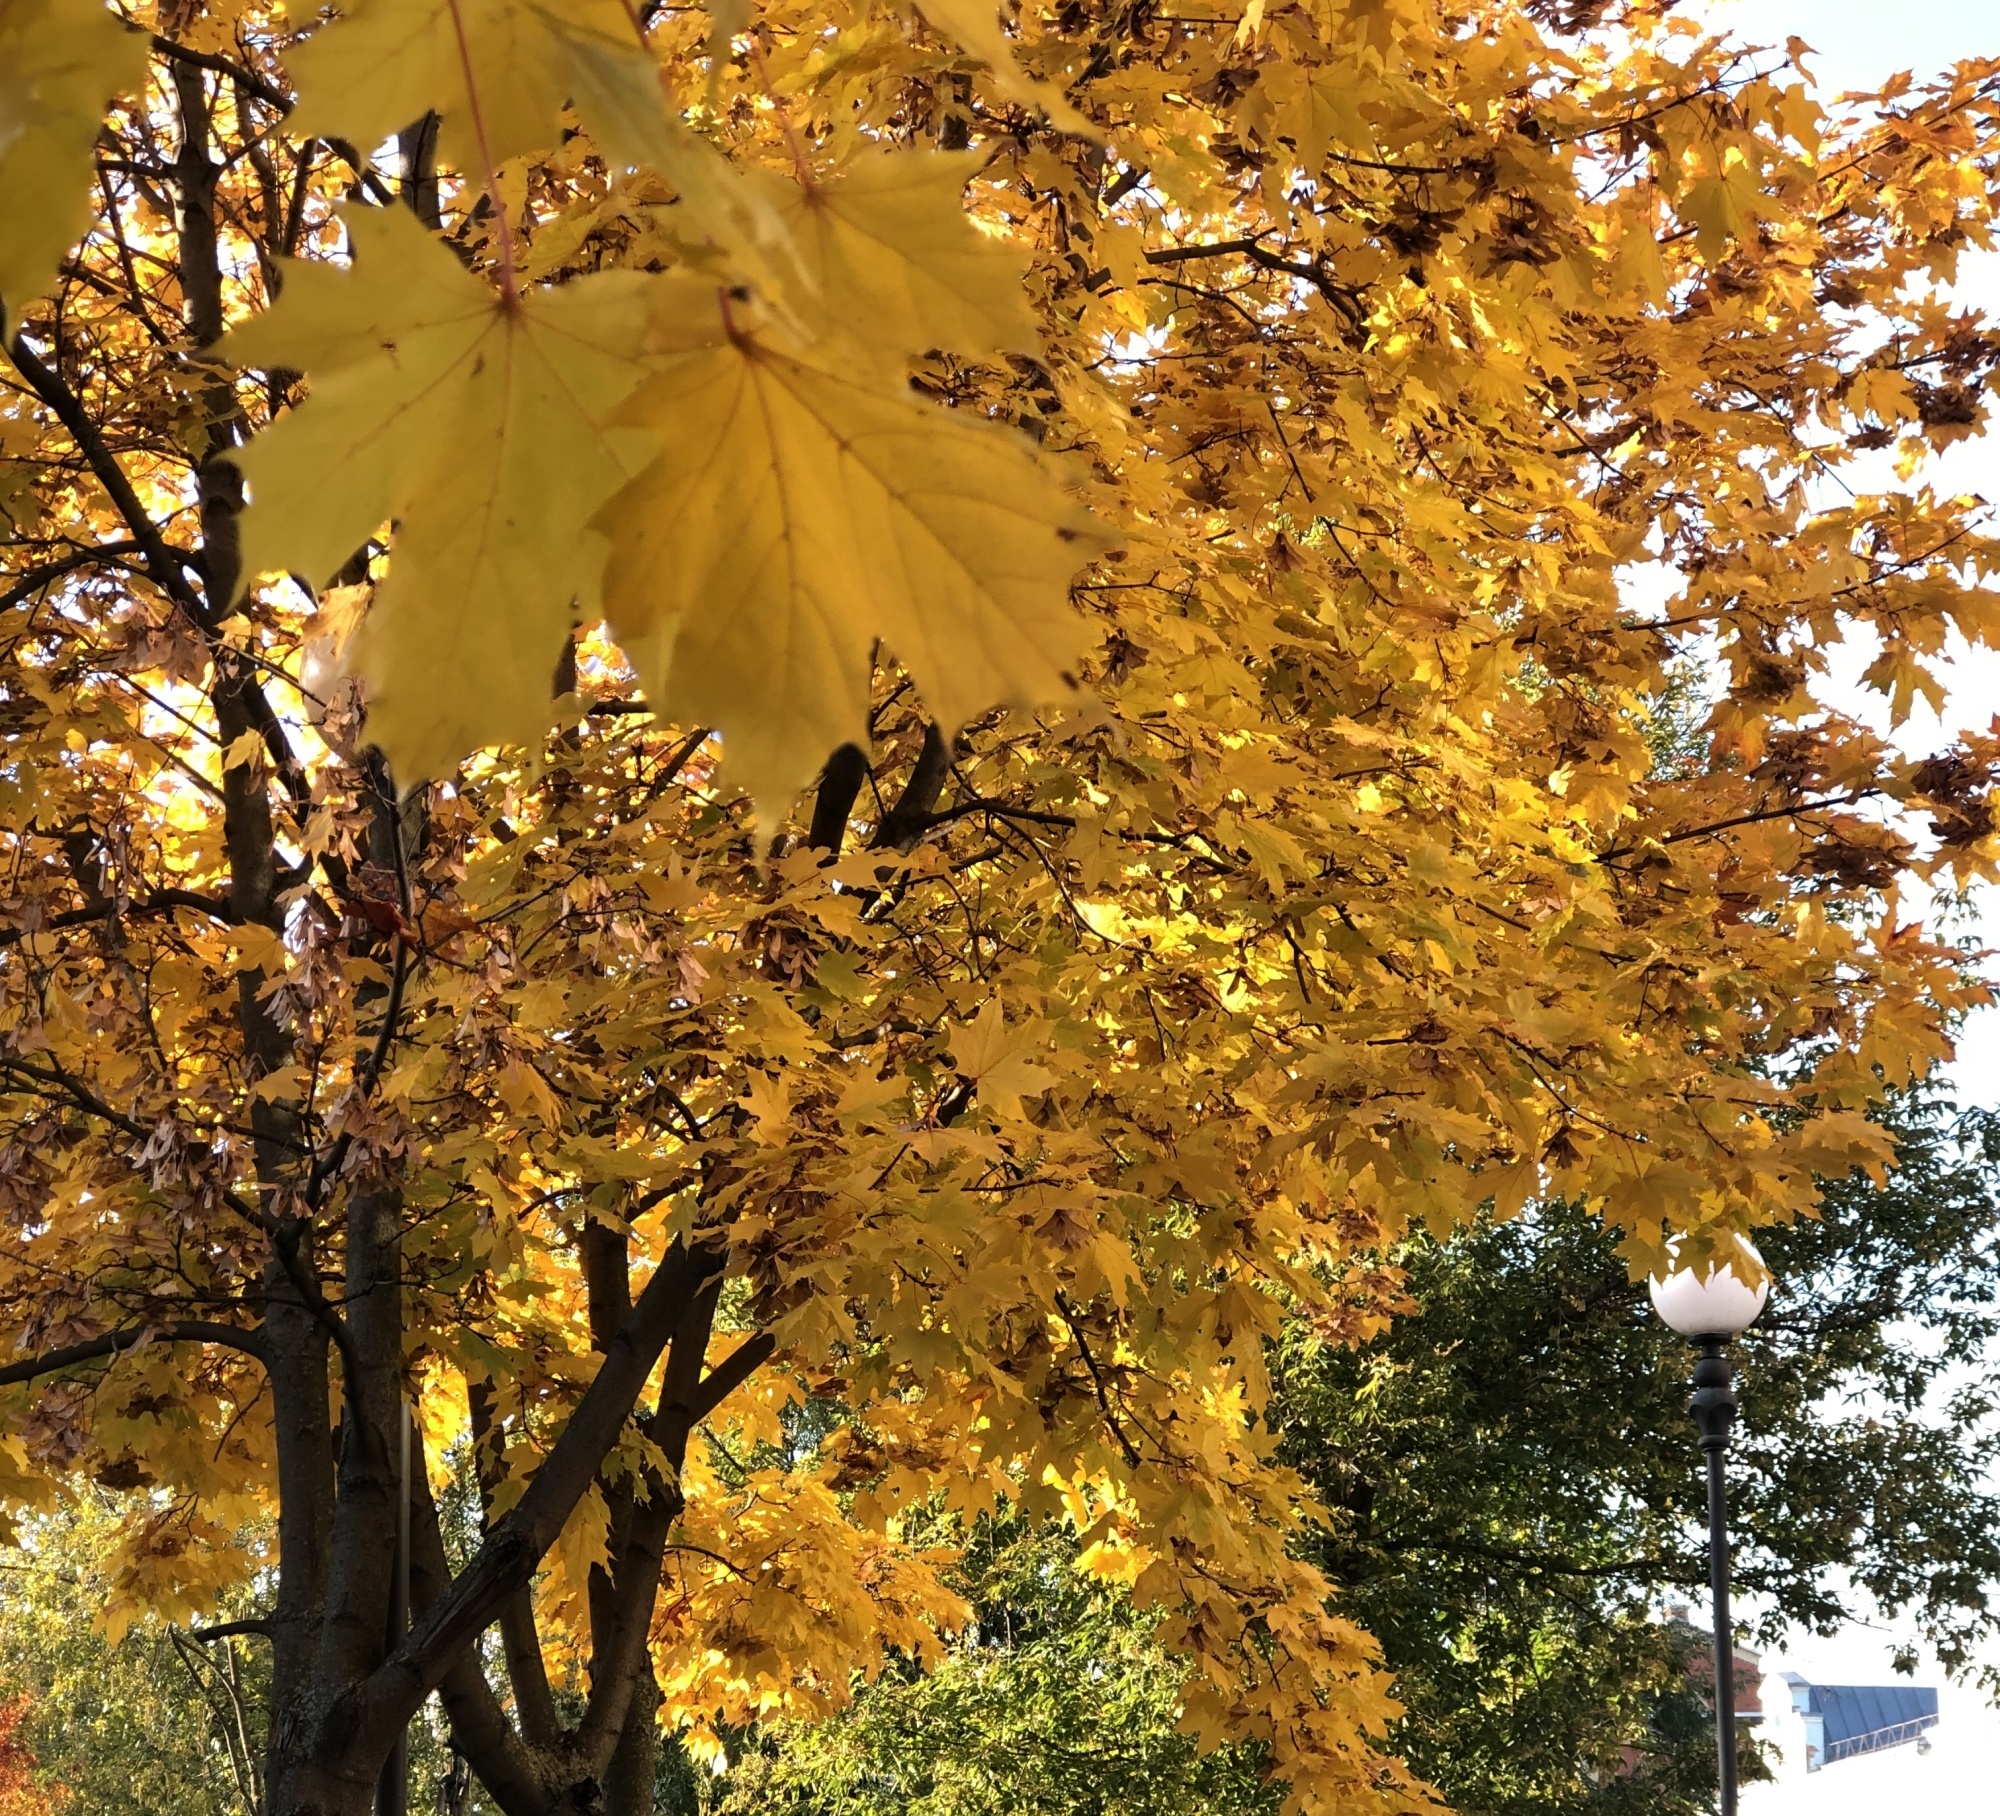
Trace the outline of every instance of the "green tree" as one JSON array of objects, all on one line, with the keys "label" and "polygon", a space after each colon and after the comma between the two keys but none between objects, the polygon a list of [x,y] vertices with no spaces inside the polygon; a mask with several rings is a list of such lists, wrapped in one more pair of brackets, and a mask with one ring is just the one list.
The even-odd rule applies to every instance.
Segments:
[{"label": "green tree", "polygon": [[[1466,1813],[1707,1809],[1713,1774],[1704,1707],[1688,1696],[1688,1633],[1658,1619],[1662,1596],[1699,1593],[1706,1581],[1702,1501],[1686,1407],[1689,1352],[1651,1316],[1609,1233],[1582,1212],[1557,1204],[1441,1242],[1418,1240],[1402,1256],[1415,1311],[1357,1351],[1294,1337],[1285,1368],[1286,1446],[1334,1511],[1316,1556],[1382,1640],[1407,1710],[1399,1740],[1411,1761]],[[1872,1603],[1910,1616],[1947,1665],[1962,1668],[1995,1622],[1986,1587],[2000,1576],[2000,1501],[1992,1494],[1996,1208],[2000,1121],[1925,1097],[1893,1107],[1899,1162],[1883,1188],[1858,1175],[1824,1187],[1819,1217],[1765,1233],[1762,1245],[1778,1282],[1771,1308],[1740,1347],[1742,1419],[1731,1469],[1737,1579],[1766,1642],[1788,1627],[1825,1632]]]},{"label": "green tree", "polygon": [[57,1511],[29,1518],[4,1564],[5,1619],[0,1621],[0,1699],[28,1697],[23,1733],[45,1787],[64,1786],[67,1816],[107,1816],[143,1809],[150,1816],[259,1816],[258,1773],[266,1674],[257,1644],[239,1635],[201,1641],[159,1620],[145,1620],[114,1640],[96,1618],[111,1601],[122,1507],[112,1493],[84,1490]]},{"label": "green tree", "polygon": [[1155,1816],[1198,1811],[1275,1811],[1278,1800],[1257,1777],[1255,1750],[1230,1747],[1204,1756],[1177,1727],[1181,1670],[1151,1639],[1158,1619],[1136,1613],[1125,1596],[1078,1573],[1071,1536],[1010,1521],[982,1521],[967,1546],[962,1585],[976,1614],[945,1661],[929,1672],[893,1671],[862,1692],[846,1717],[826,1724],[784,1724],[745,1735],[725,1781],[711,1794],[717,1816]]},{"label": "green tree", "polygon": [[[126,1496],[99,1488],[80,1492],[51,1512],[25,1518],[0,1570],[0,1705],[20,1704],[15,1740],[24,1747],[43,1800],[58,1797],[65,1816],[224,1816],[263,1816],[262,1743],[269,1711],[268,1653],[259,1626],[269,1612],[272,1584],[262,1576],[231,1598],[209,1626],[190,1628],[148,1615],[114,1633],[102,1618],[114,1601],[122,1523],[131,1510]],[[411,1808],[425,1816],[486,1816],[490,1809],[449,1747],[443,1714],[432,1700],[411,1728]],[[442,1500],[447,1532],[465,1530],[468,1488],[455,1481]],[[0,1789],[0,1816],[11,1808]]]}]

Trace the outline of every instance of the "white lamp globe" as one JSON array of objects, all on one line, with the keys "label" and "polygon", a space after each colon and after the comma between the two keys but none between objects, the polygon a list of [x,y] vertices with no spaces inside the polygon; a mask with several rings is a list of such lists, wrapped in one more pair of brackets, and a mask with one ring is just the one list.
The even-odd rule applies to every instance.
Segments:
[{"label": "white lamp globe", "polygon": [[1746,1238],[1735,1236],[1740,1274],[1725,1263],[1713,1264],[1699,1275],[1692,1269],[1682,1269],[1664,1277],[1654,1276],[1648,1284],[1652,1303],[1660,1318],[1681,1336],[1698,1339],[1731,1339],[1745,1331],[1763,1310],[1769,1294],[1770,1276],[1759,1252]]}]

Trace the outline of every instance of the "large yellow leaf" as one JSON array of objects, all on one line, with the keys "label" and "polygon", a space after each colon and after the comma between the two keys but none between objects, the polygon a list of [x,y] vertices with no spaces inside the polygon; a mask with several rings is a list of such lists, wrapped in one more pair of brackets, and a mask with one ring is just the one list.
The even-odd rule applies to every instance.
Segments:
[{"label": "large yellow leaf", "polygon": [[978,230],[962,207],[962,191],[988,159],[984,152],[897,151],[864,153],[836,177],[807,188],[775,172],[758,173],[787,229],[817,298],[816,316],[900,364],[908,356],[941,347],[974,359],[1039,349],[1038,329],[1021,287],[1027,264],[1026,253]]},{"label": "large yellow leaf", "polygon": [[612,627],[669,717],[721,728],[729,770],[772,820],[840,743],[865,740],[871,649],[879,637],[914,677],[930,712],[950,730],[1000,700],[1027,705],[1059,695],[1082,634],[1065,596],[1069,578],[1098,543],[1089,519],[1063,494],[1047,461],[1014,433],[863,381],[766,337],[718,320],[712,301],[690,292],[663,332],[679,344],[621,414],[661,432],[665,450],[598,518],[613,542],[604,595]]},{"label": "large yellow leaf", "polygon": [[441,115],[441,153],[457,169],[479,176],[487,165],[557,144],[564,104],[605,111],[629,133],[631,116],[662,112],[655,60],[639,39],[622,0],[352,0],[337,20],[287,55],[300,95],[290,125],[299,132],[345,137],[366,149],[433,110]]},{"label": "large yellow leaf", "polygon": [[141,86],[146,63],[147,39],[126,27],[97,0],[0,0],[0,196],[0,320],[11,335],[25,306],[48,288],[64,253],[84,235],[91,222],[92,152],[109,100]]},{"label": "large yellow leaf", "polygon": [[637,381],[652,279],[635,273],[600,274],[508,307],[403,210],[345,209],[357,259],[349,271],[294,263],[280,302],[225,341],[223,355],[241,365],[298,367],[312,375],[313,394],[238,457],[253,493],[243,527],[246,572],[290,570],[320,584],[389,519],[395,519],[393,556],[351,657],[368,688],[369,732],[406,782],[437,773],[475,746],[534,737],[548,723],[553,665],[578,609],[593,613],[604,543],[587,529],[590,516],[651,449],[645,434],[606,423]]},{"label": "large yellow leaf", "polygon": [[744,275],[769,288],[789,274],[784,232],[769,204],[720,153],[688,129],[665,103],[655,54],[641,40],[624,0],[353,0],[337,19],[287,56],[301,95],[292,130],[342,137],[367,148],[433,110],[440,116],[440,150],[446,162],[476,179],[511,157],[553,147],[561,141],[563,107],[570,104],[613,165],[651,167],[674,186],[696,227],[733,257]]}]

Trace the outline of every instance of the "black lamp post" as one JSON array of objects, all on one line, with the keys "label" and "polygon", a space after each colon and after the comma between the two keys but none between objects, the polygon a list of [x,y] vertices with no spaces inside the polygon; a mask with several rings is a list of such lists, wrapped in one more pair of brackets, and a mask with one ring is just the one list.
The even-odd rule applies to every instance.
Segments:
[{"label": "black lamp post", "polygon": [[1687,1269],[1650,1282],[1653,1305],[1665,1323],[1697,1347],[1691,1406],[1707,1473],[1715,1685],[1714,1700],[1721,1816],[1737,1816],[1738,1798],[1734,1697],[1734,1641],[1730,1607],[1730,1560],[1726,1508],[1725,1454],[1737,1404],[1727,1348],[1760,1314],[1768,1297],[1769,1275],[1753,1246],[1740,1237],[1739,1271],[1714,1266],[1701,1275]]}]

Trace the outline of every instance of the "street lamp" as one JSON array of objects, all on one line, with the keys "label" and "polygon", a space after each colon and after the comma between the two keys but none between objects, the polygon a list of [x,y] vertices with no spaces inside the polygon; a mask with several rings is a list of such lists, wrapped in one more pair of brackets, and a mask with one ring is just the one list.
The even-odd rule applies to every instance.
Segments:
[{"label": "street lamp", "polygon": [[1691,1407],[1707,1469],[1715,1683],[1715,1710],[1721,1816],[1737,1816],[1738,1798],[1734,1699],[1734,1644],[1730,1608],[1730,1567],[1725,1498],[1725,1456],[1736,1404],[1726,1347],[1761,1314],[1769,1293],[1769,1274],[1753,1245],[1739,1235],[1735,1267],[1717,1263],[1698,1275],[1690,1268],[1652,1279],[1649,1291],[1655,1310],[1668,1326],[1697,1346]]}]

